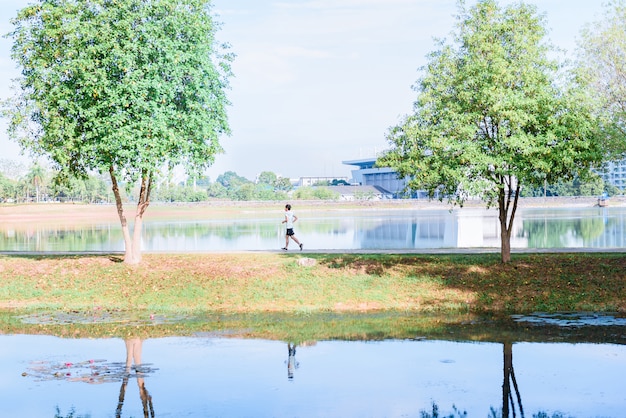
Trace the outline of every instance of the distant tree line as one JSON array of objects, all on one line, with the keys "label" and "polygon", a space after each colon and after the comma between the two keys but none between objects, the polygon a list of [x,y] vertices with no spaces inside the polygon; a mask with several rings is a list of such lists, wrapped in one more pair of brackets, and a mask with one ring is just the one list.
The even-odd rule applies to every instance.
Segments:
[{"label": "distant tree line", "polygon": [[586,180],[576,177],[568,181],[561,180],[555,184],[547,184],[543,187],[526,188],[521,190],[520,197],[565,196],[599,196],[605,194],[610,196],[623,194],[623,191],[611,184],[606,182],[598,175],[592,174]]},{"label": "distant tree line", "polygon": [[[170,176],[156,183],[152,192],[151,200],[161,202],[199,202],[213,200],[254,201],[267,201],[293,199],[308,200],[335,200],[339,198],[339,194],[324,186],[347,183],[341,180],[309,187],[300,187],[295,189],[288,178],[281,177],[270,171],[263,171],[254,182],[232,171],[227,171],[217,177],[214,182],[208,176],[188,177],[183,181],[176,181]],[[89,175],[83,179],[71,177],[61,181],[55,178],[55,172],[37,163],[28,168],[4,159],[0,163],[0,203],[44,202],[112,203],[111,180],[105,175]],[[137,191],[133,189],[120,188],[124,201],[133,201]]]}]

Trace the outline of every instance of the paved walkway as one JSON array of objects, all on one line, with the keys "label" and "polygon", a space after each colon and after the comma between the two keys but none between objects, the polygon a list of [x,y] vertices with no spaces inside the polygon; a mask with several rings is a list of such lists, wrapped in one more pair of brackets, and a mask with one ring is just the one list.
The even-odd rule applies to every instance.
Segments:
[{"label": "paved walkway", "polygon": [[[317,249],[300,251],[296,249],[288,251],[279,249],[273,250],[240,250],[218,251],[165,251],[161,252],[153,251],[143,251],[142,254],[204,254],[245,253],[277,253],[302,255],[311,254],[420,254],[428,255],[431,254],[479,254],[500,253],[500,248],[488,247],[490,248],[450,248],[396,249]],[[618,248],[516,248],[511,250],[511,254],[556,253],[626,253],[626,248],[620,247]],[[31,256],[70,255],[124,255],[124,251],[0,251],[0,255],[26,255]]]}]

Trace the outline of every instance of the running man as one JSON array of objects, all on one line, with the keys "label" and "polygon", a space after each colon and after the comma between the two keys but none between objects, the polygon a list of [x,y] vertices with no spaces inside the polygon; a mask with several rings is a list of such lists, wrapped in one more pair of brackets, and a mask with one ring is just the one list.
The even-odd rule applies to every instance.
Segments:
[{"label": "running man", "polygon": [[285,247],[282,248],[282,250],[286,251],[288,250],[289,240],[290,238],[296,242],[299,246],[301,252],[303,248],[303,244],[299,241],[295,235],[294,230],[294,224],[298,219],[296,215],[291,212],[291,205],[286,203],[285,210],[285,219],[281,222],[286,224]]}]

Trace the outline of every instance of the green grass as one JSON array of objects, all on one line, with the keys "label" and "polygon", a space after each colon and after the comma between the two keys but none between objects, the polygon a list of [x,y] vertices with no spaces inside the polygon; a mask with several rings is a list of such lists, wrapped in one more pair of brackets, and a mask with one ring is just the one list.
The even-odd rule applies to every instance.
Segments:
[{"label": "green grass", "polygon": [[[626,256],[612,253],[532,254],[514,255],[512,263],[502,265],[497,254],[455,255],[300,254],[253,253],[238,254],[146,254],[141,265],[133,267],[120,262],[115,256],[0,256],[0,308],[17,308],[34,311],[42,309],[70,309],[147,310],[157,312],[220,312],[224,313],[301,312],[370,312],[383,311],[520,313],[538,311],[550,312],[591,310],[601,312],[626,310]],[[317,259],[314,267],[301,267],[296,260],[302,257]]]}]

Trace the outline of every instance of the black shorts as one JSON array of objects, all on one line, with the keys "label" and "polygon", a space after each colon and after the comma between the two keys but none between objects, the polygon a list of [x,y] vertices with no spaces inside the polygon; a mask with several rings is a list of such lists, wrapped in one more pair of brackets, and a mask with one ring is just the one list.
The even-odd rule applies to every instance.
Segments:
[{"label": "black shorts", "polygon": [[289,236],[295,235],[293,228],[287,228],[286,231],[286,235]]}]

